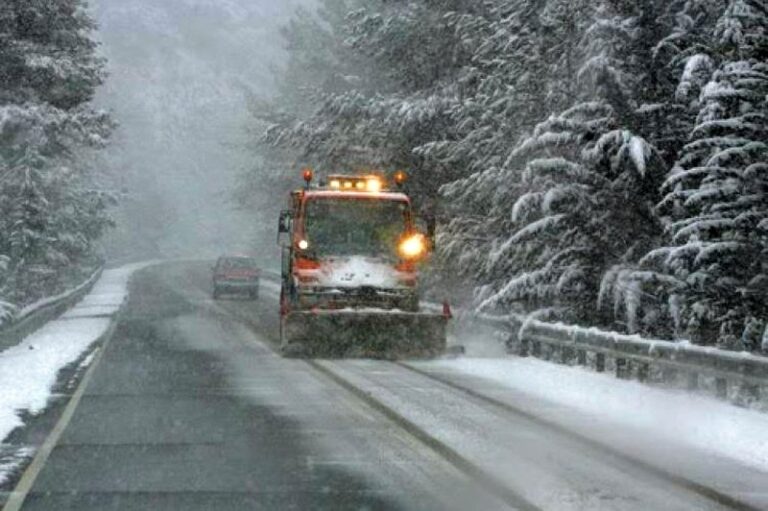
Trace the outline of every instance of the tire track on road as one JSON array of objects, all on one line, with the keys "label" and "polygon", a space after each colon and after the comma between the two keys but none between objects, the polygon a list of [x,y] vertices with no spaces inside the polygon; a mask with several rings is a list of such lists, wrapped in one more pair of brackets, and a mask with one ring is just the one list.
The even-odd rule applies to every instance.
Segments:
[{"label": "tire track on road", "polygon": [[577,441],[591,449],[624,462],[629,463],[654,476],[667,480],[678,486],[708,499],[716,503],[738,511],[761,511],[761,509],[711,487],[706,486],[633,457],[606,445],[521,409],[445,378],[422,370],[404,362],[393,362],[393,364],[458,391],[474,399],[494,407],[502,411],[531,421],[549,430]]},{"label": "tire track on road", "polygon": [[522,511],[542,511],[542,509],[529,501],[493,476],[470,461],[455,450],[397,412],[319,362],[308,359],[307,364],[315,370],[321,373],[351,393],[366,404],[392,421],[403,430],[429,448],[438,455],[490,493],[512,508]]}]

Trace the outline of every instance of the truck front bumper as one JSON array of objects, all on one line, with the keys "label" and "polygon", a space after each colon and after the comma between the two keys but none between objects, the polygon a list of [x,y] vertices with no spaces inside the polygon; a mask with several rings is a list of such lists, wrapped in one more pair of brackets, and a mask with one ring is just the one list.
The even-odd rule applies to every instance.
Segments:
[{"label": "truck front bumper", "polygon": [[303,310],[319,309],[328,310],[353,309],[375,309],[390,310],[397,309],[409,312],[418,312],[418,294],[415,288],[339,288],[299,287],[296,298],[296,308]]},{"label": "truck front bumper", "polygon": [[440,355],[446,352],[448,318],[442,315],[425,313],[411,313],[400,311],[387,311],[375,309],[294,311],[283,316],[281,327],[283,353],[289,356],[335,358],[339,357],[400,359],[405,358],[428,358]]}]

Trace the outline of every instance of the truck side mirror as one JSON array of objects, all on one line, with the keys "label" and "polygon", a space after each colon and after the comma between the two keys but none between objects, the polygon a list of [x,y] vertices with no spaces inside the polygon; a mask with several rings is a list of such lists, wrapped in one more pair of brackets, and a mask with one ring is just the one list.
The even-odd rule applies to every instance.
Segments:
[{"label": "truck side mirror", "polygon": [[436,232],[436,220],[434,216],[430,215],[426,215],[421,217],[417,220],[417,228],[425,234],[430,243],[433,250],[435,246]]},{"label": "truck side mirror", "polygon": [[278,228],[278,237],[277,241],[279,246],[288,246],[290,243],[290,236],[292,224],[292,212],[289,210],[285,210],[280,213]]},{"label": "truck side mirror", "polygon": [[430,216],[427,220],[427,237],[431,240],[433,247],[435,242],[436,234],[436,230],[437,226],[435,217]]}]

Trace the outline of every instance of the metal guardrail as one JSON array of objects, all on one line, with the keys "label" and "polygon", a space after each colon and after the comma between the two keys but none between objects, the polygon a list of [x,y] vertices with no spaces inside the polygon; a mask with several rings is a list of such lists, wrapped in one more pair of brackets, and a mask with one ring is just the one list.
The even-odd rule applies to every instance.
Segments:
[{"label": "metal guardrail", "polygon": [[59,295],[47,299],[34,306],[25,308],[15,320],[9,324],[0,328],[0,351],[19,344],[23,339],[48,322],[54,319],[69,309],[89,292],[98,280],[103,271],[103,267],[99,267],[87,280],[75,288]]},{"label": "metal guardrail", "polygon": [[764,401],[768,404],[768,358],[744,352],[731,352],[715,348],[698,346],[689,343],[645,339],[640,337],[569,325],[547,323],[518,316],[502,317],[475,315],[476,321],[508,332],[507,348],[510,353],[520,356],[531,356],[563,364],[587,366],[598,372],[613,371],[617,378],[660,382],[693,390],[710,391],[719,398],[741,405],[750,405]]}]

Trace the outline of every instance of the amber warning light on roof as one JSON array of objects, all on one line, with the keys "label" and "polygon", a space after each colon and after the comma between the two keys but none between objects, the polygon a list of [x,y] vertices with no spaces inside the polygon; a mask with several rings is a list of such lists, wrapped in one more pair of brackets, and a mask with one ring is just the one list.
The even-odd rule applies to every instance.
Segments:
[{"label": "amber warning light on roof", "polygon": [[[361,192],[378,193],[388,189],[386,180],[379,175],[359,175],[355,176],[343,175],[332,175],[328,178],[327,185],[321,182],[320,186],[329,188],[332,190],[352,192]],[[402,188],[406,181],[408,176],[404,171],[401,170],[394,173],[392,180],[398,188]],[[314,171],[310,168],[304,168],[302,171],[302,176],[308,190],[314,178]]]},{"label": "amber warning light on roof", "polygon": [[358,191],[376,193],[381,192],[384,188],[384,183],[381,177],[375,176],[363,176],[359,177],[343,176],[330,176],[328,183],[329,188],[333,190],[346,191]]}]

